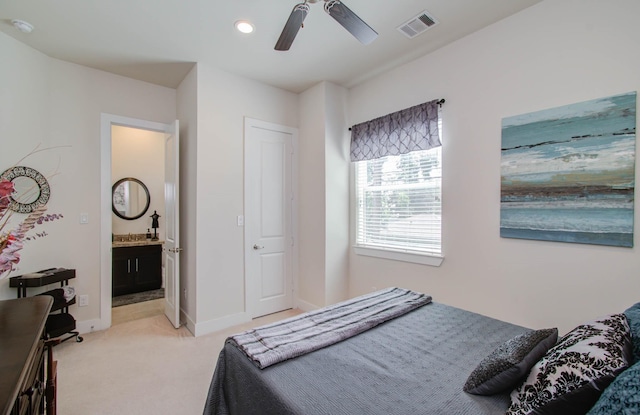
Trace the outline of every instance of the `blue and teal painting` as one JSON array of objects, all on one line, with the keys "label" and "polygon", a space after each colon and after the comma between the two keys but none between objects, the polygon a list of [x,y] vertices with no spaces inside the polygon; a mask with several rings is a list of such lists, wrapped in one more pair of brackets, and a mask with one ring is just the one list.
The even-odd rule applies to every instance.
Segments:
[{"label": "blue and teal painting", "polygon": [[624,94],[506,118],[502,122],[500,235],[503,237],[627,247],[633,247],[636,120],[636,92]]}]

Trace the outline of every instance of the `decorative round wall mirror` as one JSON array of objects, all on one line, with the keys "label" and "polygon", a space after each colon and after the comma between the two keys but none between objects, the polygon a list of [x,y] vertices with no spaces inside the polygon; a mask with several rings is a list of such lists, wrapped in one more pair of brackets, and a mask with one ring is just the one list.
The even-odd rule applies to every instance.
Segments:
[{"label": "decorative round wall mirror", "polygon": [[150,205],[150,195],[148,189],[144,183],[137,179],[133,178],[124,178],[117,181],[112,188],[112,210],[116,216],[126,220],[134,220],[143,216],[147,211]]},{"label": "decorative round wall mirror", "polygon": [[33,168],[21,166],[16,166],[6,170],[0,175],[0,179],[11,181],[13,183],[14,191],[10,197],[10,201],[8,208],[19,213],[30,213],[38,207],[47,203],[50,197],[50,187],[48,182],[45,177]]}]

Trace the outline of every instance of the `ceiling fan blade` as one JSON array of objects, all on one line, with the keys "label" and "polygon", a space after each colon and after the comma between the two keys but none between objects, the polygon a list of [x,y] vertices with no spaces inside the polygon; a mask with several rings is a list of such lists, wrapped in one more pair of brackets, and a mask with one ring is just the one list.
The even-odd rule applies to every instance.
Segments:
[{"label": "ceiling fan blade", "polygon": [[374,30],[366,23],[345,5],[341,1],[335,0],[326,0],[324,8],[326,12],[362,43],[366,45],[370,43],[377,38],[378,33]]},{"label": "ceiling fan blade", "polygon": [[292,11],[275,46],[275,50],[282,51],[289,50],[290,46],[291,46],[309,11],[309,7],[307,3],[300,3],[295,6]]}]

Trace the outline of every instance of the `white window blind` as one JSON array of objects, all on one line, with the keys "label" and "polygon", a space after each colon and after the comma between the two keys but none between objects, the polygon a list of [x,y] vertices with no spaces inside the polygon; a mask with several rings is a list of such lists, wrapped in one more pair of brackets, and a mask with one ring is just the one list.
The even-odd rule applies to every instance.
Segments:
[{"label": "white window blind", "polygon": [[441,255],[441,146],[429,150],[415,151],[406,154],[356,162],[357,221],[356,228],[356,246],[413,253]]}]

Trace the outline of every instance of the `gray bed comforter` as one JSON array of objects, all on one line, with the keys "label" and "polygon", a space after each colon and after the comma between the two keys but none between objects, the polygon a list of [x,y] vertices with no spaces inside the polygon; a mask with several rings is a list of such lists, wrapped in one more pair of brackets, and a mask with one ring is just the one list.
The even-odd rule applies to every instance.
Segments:
[{"label": "gray bed comforter", "polygon": [[509,395],[481,396],[466,394],[462,388],[468,376],[478,363],[505,340],[530,330],[525,328],[439,303],[431,303],[349,339],[294,359],[285,361],[261,370],[231,342],[227,342],[219,356],[204,410],[204,414],[259,415],[357,415],[402,415],[431,414],[464,415],[504,414],[509,404]]}]

